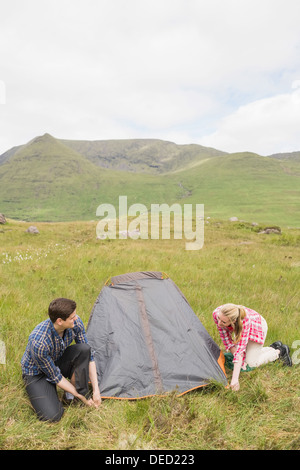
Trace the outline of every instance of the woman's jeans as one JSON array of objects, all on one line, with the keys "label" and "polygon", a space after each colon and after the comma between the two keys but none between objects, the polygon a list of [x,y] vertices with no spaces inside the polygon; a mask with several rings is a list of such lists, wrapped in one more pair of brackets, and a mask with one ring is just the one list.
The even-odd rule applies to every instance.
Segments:
[{"label": "woman's jeans", "polygon": [[[263,344],[259,344],[253,341],[249,340],[246,350],[246,355],[245,362],[251,367],[258,367],[269,362],[277,361],[279,355],[279,351],[271,347],[266,347],[265,348]],[[266,339],[268,327],[265,319],[262,316],[262,329],[264,336],[264,340]]]},{"label": "woman's jeans", "polygon": [[[61,402],[58,397],[57,392],[56,385],[48,381],[46,375],[42,373],[34,376],[26,375],[22,375],[30,401],[40,420],[45,421],[59,421],[63,415],[64,409]],[[91,351],[90,346],[85,343],[80,343],[69,346],[55,364],[59,367],[63,376],[70,379],[75,371],[75,387],[78,393],[87,397],[89,392],[88,381],[89,383],[89,366]]]}]

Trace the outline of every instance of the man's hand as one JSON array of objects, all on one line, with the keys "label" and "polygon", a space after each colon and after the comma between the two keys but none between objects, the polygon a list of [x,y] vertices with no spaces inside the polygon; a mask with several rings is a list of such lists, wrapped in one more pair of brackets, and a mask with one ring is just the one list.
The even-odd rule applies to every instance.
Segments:
[{"label": "man's hand", "polygon": [[88,399],[87,400],[84,396],[77,393],[75,396],[79,399],[87,406],[94,406],[95,408],[99,408],[97,407],[100,406],[102,399],[101,401],[101,396],[99,390],[98,392],[94,392],[93,396],[93,400],[92,398]]},{"label": "man's hand", "polygon": [[93,390],[93,402],[95,407],[97,408],[101,403],[101,397],[99,388],[98,383],[96,365],[94,361],[90,361],[89,366],[89,375],[91,382]]},{"label": "man's hand", "polygon": [[87,399],[82,395],[78,393],[77,392],[74,396],[80,400],[87,406],[93,406],[93,400],[91,399]]},{"label": "man's hand", "polygon": [[93,402],[96,408],[100,405],[102,401],[99,389],[98,391],[94,391],[93,396]]}]

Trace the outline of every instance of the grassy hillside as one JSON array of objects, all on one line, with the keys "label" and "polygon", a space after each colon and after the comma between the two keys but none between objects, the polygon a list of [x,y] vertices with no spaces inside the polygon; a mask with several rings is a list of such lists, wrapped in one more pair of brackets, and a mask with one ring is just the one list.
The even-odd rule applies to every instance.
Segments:
[{"label": "grassy hillside", "polygon": [[181,184],[191,192],[184,202],[204,202],[207,214],[216,217],[225,217],[236,216],[240,219],[251,221],[288,225],[295,227],[300,227],[300,164],[293,161],[289,165],[268,157],[261,157],[255,154],[241,153],[212,159],[206,162],[197,170],[188,170],[181,173]]},{"label": "grassy hillside", "polygon": [[[174,393],[162,399],[157,397],[129,402],[125,401],[105,400],[99,409],[73,406],[65,409],[63,420],[55,424],[40,423],[35,417],[22,384],[20,362],[29,334],[36,325],[47,317],[47,306],[54,297],[65,296],[77,300],[79,314],[86,325],[93,305],[102,287],[110,276],[141,270],[160,270],[166,272],[177,284],[214,340],[221,346],[217,331],[212,319],[212,309],[224,302],[230,301],[251,307],[263,314],[269,325],[267,344],[279,339],[288,344],[298,363],[299,352],[291,347],[300,337],[299,268],[300,250],[300,230],[284,230],[282,235],[258,235],[249,224],[232,223],[210,218],[210,223],[205,224],[205,242],[202,250],[191,252],[184,250],[184,240],[96,240],[96,222],[37,223],[40,235],[31,235],[25,232],[30,223],[11,221],[0,228],[0,316],[1,320],[0,339],[6,345],[6,364],[0,364],[0,448],[5,450],[22,449],[126,449],[167,449],[200,449],[299,450],[300,444],[299,363],[287,369],[280,363],[269,364],[251,372],[240,374],[240,392],[233,392],[215,384],[177,398]],[[227,371],[229,381],[232,372]]]},{"label": "grassy hillside", "polygon": [[75,140],[56,139],[49,134],[34,139],[27,144],[14,147],[0,156],[0,165],[12,158],[18,152],[26,148],[30,148],[31,144],[37,141],[44,144],[44,149],[39,149],[42,153],[46,150],[50,141],[60,143],[89,160],[96,165],[108,169],[133,172],[138,173],[159,174],[196,165],[204,159],[219,156],[226,155],[226,153],[215,149],[194,144],[186,145],[178,145],[174,143],[157,139],[137,139],[85,141]]},{"label": "grassy hillside", "polygon": [[155,140],[102,141],[90,142],[58,140],[46,133],[23,146],[12,149],[4,154],[0,163],[0,211],[8,217],[24,220],[47,221],[91,220],[95,218],[97,207],[103,203],[113,204],[118,211],[119,195],[127,195],[129,204],[142,203],[149,209],[152,203],[183,203],[204,204],[206,216],[226,218],[233,216],[249,221],[299,227],[300,173],[300,162],[298,158],[274,158],[245,153],[230,155],[200,146],[178,146],[172,143]]},{"label": "grassy hillside", "polygon": [[100,166],[116,170],[123,170],[133,172],[142,173],[159,174],[174,171],[196,165],[203,160],[217,156],[227,155],[226,153],[215,149],[209,148],[194,144],[186,145],[178,145],[174,143],[155,139],[130,139],[126,140],[88,141],[79,141],[61,140],[64,144],[85,156],[94,163]]},{"label": "grassy hillside", "polygon": [[[11,217],[26,220],[60,221],[81,219],[86,220],[94,218],[99,204],[106,202],[117,205],[119,194],[126,194],[131,204],[135,202],[150,202],[150,194],[154,194],[164,201],[170,201],[180,193],[179,188],[165,187],[155,176],[149,175],[138,176],[127,172],[117,172],[96,166],[84,157],[55,139],[48,135],[36,139],[27,146],[18,151],[10,160],[0,166],[0,211]],[[167,198],[167,193],[171,191],[171,196]]]}]

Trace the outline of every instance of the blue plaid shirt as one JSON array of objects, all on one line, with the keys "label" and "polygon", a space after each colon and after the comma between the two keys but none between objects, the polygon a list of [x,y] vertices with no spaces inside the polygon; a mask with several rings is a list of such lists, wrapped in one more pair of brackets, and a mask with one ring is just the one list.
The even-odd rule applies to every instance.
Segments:
[{"label": "blue plaid shirt", "polygon": [[[75,340],[76,343],[88,343],[84,326],[82,321],[78,316],[74,323],[74,328],[65,329],[63,337],[60,336],[55,329],[52,321],[48,319],[37,325],[30,335],[27,346],[21,361],[22,373],[26,375],[37,375],[43,372],[47,377],[48,381],[56,384],[60,382],[63,377],[59,368],[55,363],[62,355],[67,347]],[[91,354],[91,360],[94,360],[93,354]]]}]

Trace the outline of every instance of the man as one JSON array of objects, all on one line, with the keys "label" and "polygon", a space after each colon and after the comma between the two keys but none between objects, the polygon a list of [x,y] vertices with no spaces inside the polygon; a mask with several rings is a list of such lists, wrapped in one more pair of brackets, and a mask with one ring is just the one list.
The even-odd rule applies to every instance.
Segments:
[{"label": "man", "polygon": [[[76,313],[76,302],[72,300],[63,298],[57,298],[50,303],[48,310],[49,318],[37,325],[30,335],[26,349],[21,361],[23,380],[32,405],[41,421],[59,421],[63,415],[64,409],[61,402],[58,398],[56,386],[80,400],[86,405],[98,407],[102,403],[98,384],[96,367],[91,349],[88,344],[83,323]],[[89,398],[89,379],[93,390],[93,398]],[[71,345],[74,339],[76,344]]]}]

